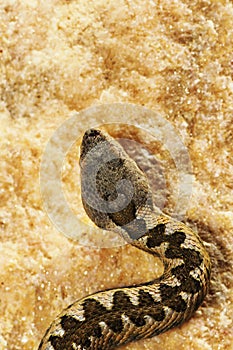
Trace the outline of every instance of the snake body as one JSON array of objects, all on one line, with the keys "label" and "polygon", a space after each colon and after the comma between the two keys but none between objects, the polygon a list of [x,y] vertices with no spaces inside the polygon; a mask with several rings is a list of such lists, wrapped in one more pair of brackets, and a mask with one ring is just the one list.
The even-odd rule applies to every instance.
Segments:
[{"label": "snake body", "polygon": [[88,296],[75,302],[66,309],[54,320],[41,341],[38,350],[105,350],[114,349],[124,344],[144,338],[152,337],[181,324],[190,318],[193,313],[201,304],[208,290],[210,275],[210,260],[201,240],[198,235],[182,223],[160,213],[153,205],[151,191],[146,177],[118,143],[105,132],[95,129],[89,129],[83,136],[80,159],[82,196],[83,205],[90,219],[101,228],[118,232],[132,245],[149,253],[158,256],[164,264],[164,272],[161,277],[144,284],[102,291]]}]

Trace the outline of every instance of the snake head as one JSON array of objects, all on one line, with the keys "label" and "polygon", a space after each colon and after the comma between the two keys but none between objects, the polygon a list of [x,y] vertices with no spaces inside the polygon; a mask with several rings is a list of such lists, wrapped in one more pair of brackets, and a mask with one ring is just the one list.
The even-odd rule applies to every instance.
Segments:
[{"label": "snake head", "polygon": [[143,222],[143,215],[139,219],[139,211],[144,208],[143,212],[146,216],[146,209],[151,210],[153,206],[150,188],[146,177],[133,160],[129,157],[120,144],[106,133],[97,129],[90,129],[85,132],[81,146],[80,162],[81,172],[81,184],[82,202],[87,214],[94,223],[98,226],[105,229],[112,230],[120,227],[129,232],[133,233],[137,232],[137,238],[144,233],[145,229]]}]

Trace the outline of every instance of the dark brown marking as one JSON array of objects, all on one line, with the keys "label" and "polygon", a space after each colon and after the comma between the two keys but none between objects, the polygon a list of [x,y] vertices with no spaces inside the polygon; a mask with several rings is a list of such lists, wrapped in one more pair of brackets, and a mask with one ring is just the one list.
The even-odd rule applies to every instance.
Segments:
[{"label": "dark brown marking", "polygon": [[98,325],[95,325],[95,327],[93,331],[93,335],[98,338],[100,338],[102,335],[102,330],[100,326],[101,325],[96,324]]},{"label": "dark brown marking", "polygon": [[107,324],[107,325],[113,332],[118,333],[122,332],[122,331],[124,327],[123,322],[121,318],[121,315],[118,314],[118,315],[110,317],[106,320],[103,321]]},{"label": "dark brown marking", "polygon": [[187,306],[186,303],[179,294],[180,290],[180,288],[176,286],[174,287],[169,286],[165,284],[161,283],[160,288],[161,297],[162,301],[162,304],[172,309],[177,312],[183,312],[185,311]]},{"label": "dark brown marking", "polygon": [[118,226],[124,226],[128,224],[136,218],[135,213],[135,206],[133,202],[131,201],[125,208],[120,211],[114,213],[110,213],[108,214],[110,219]]},{"label": "dark brown marking", "polygon": [[146,322],[145,321],[144,316],[144,312],[141,314],[140,314],[137,312],[134,313],[132,310],[129,314],[129,317],[132,322],[133,322],[135,326],[140,327],[144,326]]},{"label": "dark brown marking", "polygon": [[159,246],[160,246],[161,243],[164,242],[165,238],[164,236],[165,228],[165,224],[160,224],[148,231],[149,235],[149,236],[147,240],[147,247],[149,248],[153,248]]},{"label": "dark brown marking", "polygon": [[55,336],[50,336],[49,340],[54,348],[56,350],[62,350],[71,348],[71,344],[76,340],[76,336],[74,339],[74,335],[76,335],[79,333],[78,331],[83,322],[81,322],[70,316],[63,316],[61,319],[61,327],[64,329],[65,333],[63,337]]},{"label": "dark brown marking", "polygon": [[93,318],[93,315],[95,315],[95,317],[101,316],[105,314],[107,310],[100,302],[94,299],[90,298],[91,299],[86,299],[83,304],[84,314],[85,320],[90,320],[88,319]]},{"label": "dark brown marking", "polygon": [[83,323],[74,318],[70,316],[64,316],[66,315],[62,316],[61,321],[61,325],[63,329],[67,332],[68,331],[71,329],[73,329],[78,327]]},{"label": "dark brown marking", "polygon": [[191,276],[190,275],[190,270],[183,264],[181,265],[176,267],[172,269],[172,275],[174,275],[179,281],[182,285],[182,290],[185,292],[193,294],[197,293],[200,289],[200,282]]},{"label": "dark brown marking", "polygon": [[155,303],[154,299],[153,298],[149,293],[142,290],[140,290],[139,293],[139,307],[145,307],[145,306],[149,307]]}]

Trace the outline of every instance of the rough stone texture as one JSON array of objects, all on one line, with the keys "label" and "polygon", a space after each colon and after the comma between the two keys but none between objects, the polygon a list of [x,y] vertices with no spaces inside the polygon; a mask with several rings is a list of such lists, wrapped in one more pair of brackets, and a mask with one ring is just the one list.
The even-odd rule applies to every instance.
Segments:
[{"label": "rough stone texture", "polygon": [[[210,350],[233,349],[232,325],[233,303],[232,247],[233,213],[232,186],[233,102],[233,8],[232,1],[219,0],[103,1],[70,1],[2,0],[0,6],[0,136],[1,140],[0,275],[0,348],[4,350],[35,349],[46,328],[57,313],[74,300],[98,290],[147,280],[162,271],[161,265],[149,256],[127,246],[103,249],[80,245],[59,233],[50,221],[42,204],[39,182],[40,161],[47,142],[58,127],[76,111],[92,106],[115,102],[134,103],[157,111],[175,127],[188,149],[193,166],[193,190],[185,220],[199,232],[205,242],[212,259],[213,268],[210,292],[203,305],[191,320],[179,328],[152,339],[129,345],[124,349],[172,350],[177,349]],[[166,172],[167,190],[161,192],[166,198],[164,211],[172,213],[174,202],[172,192],[175,185],[174,165],[163,150],[157,154],[159,146],[133,127],[108,127],[114,137],[130,136],[151,150],[156,156],[156,164],[162,164]],[[88,221],[81,206],[76,178],[79,170],[75,168],[78,152],[74,145],[74,151],[68,154],[63,173],[63,182],[68,198],[78,216],[86,225],[88,233],[96,234],[96,229]],[[83,121],[80,116],[80,129],[106,123],[101,117],[91,116]],[[153,131],[153,119],[144,118],[136,120],[130,115],[128,123],[141,125],[149,131]],[[138,153],[138,158],[151,174],[155,161],[153,156]]]}]

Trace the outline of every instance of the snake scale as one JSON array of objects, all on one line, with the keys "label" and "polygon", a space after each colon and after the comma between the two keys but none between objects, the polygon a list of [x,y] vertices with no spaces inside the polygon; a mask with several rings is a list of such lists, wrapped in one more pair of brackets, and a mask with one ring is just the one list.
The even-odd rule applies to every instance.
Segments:
[{"label": "snake scale", "polygon": [[82,139],[80,159],[82,202],[88,216],[98,227],[108,230],[116,231],[128,242],[134,246],[158,257],[162,260],[164,267],[162,276],[147,283],[97,292],[75,302],[67,308],[54,320],[41,341],[38,350],[109,350],[139,339],[152,337],[181,324],[190,318],[193,313],[201,304],[208,290],[210,275],[210,259],[199,236],[181,222],[175,220],[161,213],[153,205],[151,191],[146,177],[136,164],[126,153],[119,143],[103,131],[96,129],[88,129]]}]

